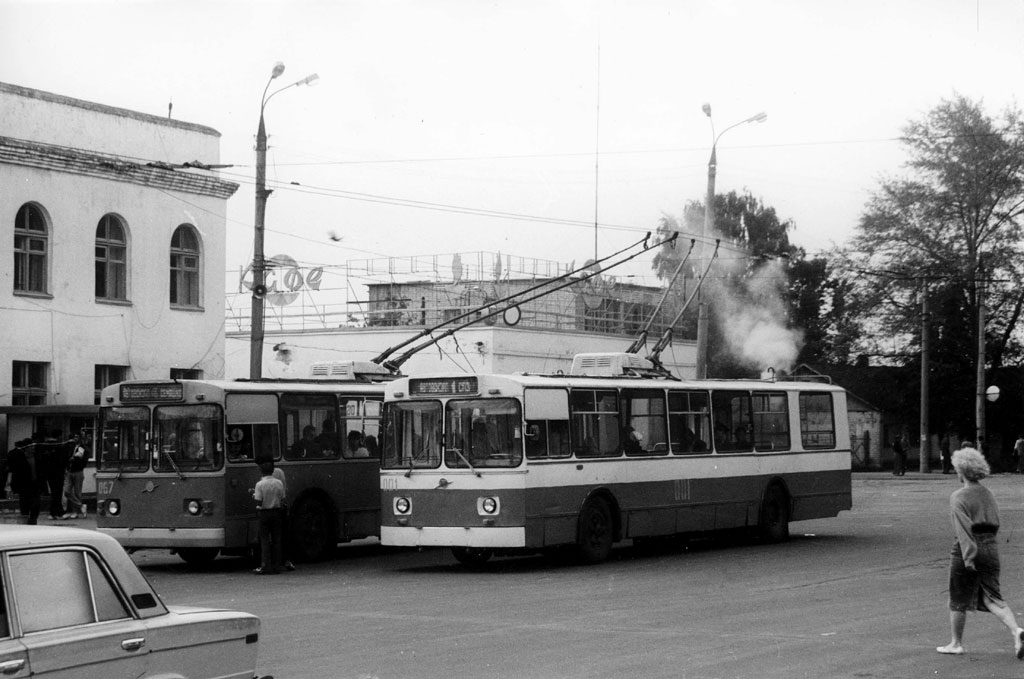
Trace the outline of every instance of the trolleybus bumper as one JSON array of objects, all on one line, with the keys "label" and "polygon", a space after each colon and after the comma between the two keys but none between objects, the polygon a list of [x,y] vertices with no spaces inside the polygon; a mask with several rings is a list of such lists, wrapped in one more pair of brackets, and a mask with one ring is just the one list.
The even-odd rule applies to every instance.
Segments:
[{"label": "trolleybus bumper", "polygon": [[225,545],[225,532],[223,528],[196,529],[166,528],[98,528],[98,532],[114,537],[124,548],[179,548],[183,547],[204,548],[219,548]]},{"label": "trolleybus bumper", "polygon": [[505,548],[525,547],[525,527],[405,527],[381,526],[381,545],[415,547],[419,546]]}]

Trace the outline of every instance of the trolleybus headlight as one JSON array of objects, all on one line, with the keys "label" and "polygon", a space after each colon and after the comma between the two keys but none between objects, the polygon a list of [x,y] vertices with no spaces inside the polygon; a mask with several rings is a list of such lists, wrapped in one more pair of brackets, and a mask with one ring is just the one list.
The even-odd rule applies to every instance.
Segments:
[{"label": "trolleybus headlight", "polygon": [[405,497],[398,497],[394,499],[394,510],[396,514],[409,514],[411,511],[411,502],[409,498]]},{"label": "trolleybus headlight", "polygon": [[478,512],[482,515],[493,515],[499,513],[500,505],[498,498],[494,497],[484,497],[478,499]]},{"label": "trolleybus headlight", "polygon": [[203,508],[203,504],[201,500],[190,499],[185,501],[185,508],[188,514],[195,516],[197,516],[201,514]]},{"label": "trolleybus headlight", "polygon": [[109,499],[106,503],[105,507],[106,509],[106,513],[112,516],[116,516],[119,514],[121,509],[119,500],[115,499]]}]

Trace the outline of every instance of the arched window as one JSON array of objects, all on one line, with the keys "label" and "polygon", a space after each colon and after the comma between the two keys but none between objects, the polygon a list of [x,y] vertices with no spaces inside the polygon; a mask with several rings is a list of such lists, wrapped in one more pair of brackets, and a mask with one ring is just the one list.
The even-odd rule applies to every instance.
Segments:
[{"label": "arched window", "polygon": [[171,243],[170,260],[170,302],[172,306],[199,308],[200,304],[200,251],[198,238],[193,226],[186,224],[181,224],[174,232]]},{"label": "arched window", "polygon": [[47,285],[48,235],[46,221],[41,210],[32,204],[25,204],[18,210],[14,232],[14,292],[47,293]]},{"label": "arched window", "polygon": [[99,221],[96,231],[95,254],[95,294],[97,299],[123,301],[127,299],[127,246],[125,228],[117,217],[107,214]]}]

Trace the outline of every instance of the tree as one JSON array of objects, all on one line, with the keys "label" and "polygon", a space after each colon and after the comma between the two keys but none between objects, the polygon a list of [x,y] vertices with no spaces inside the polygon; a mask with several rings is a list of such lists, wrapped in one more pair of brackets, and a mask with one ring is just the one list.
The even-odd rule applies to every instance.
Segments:
[{"label": "tree", "polygon": [[[939,373],[956,381],[933,389],[937,393],[949,391],[951,404],[962,404],[974,388],[972,367],[976,361],[978,307],[983,303],[986,311],[985,342],[990,368],[997,368],[1006,360],[1020,361],[1022,351],[1015,334],[1024,304],[1024,260],[1021,248],[1021,219],[1024,214],[1024,122],[1018,109],[1009,107],[998,121],[985,114],[980,104],[956,94],[904,128],[903,142],[909,154],[906,176],[883,179],[867,205],[845,259],[847,280],[854,282],[864,312],[862,323],[877,330],[874,343],[864,348],[873,355],[906,365],[916,360],[920,321],[918,311],[922,295],[928,295],[934,321],[933,357]],[[906,350],[893,354],[879,344],[891,342],[895,335]],[[932,421],[947,421],[951,413],[940,413]]]},{"label": "tree", "polygon": [[[833,279],[826,260],[807,260],[804,251],[790,243],[788,234],[793,222],[780,220],[775,211],[750,193],[715,195],[715,238],[720,239],[719,254],[703,292],[710,301],[708,375],[716,377],[748,376],[753,369],[759,371],[770,365],[777,369],[787,369],[800,360],[819,361],[833,358],[826,341],[841,334],[835,320],[846,313],[846,305],[842,300],[847,289]],[[698,201],[688,201],[681,219],[665,215],[658,226],[659,236],[667,236],[676,231],[692,234],[700,232],[704,216],[704,205]],[[677,246],[673,249],[665,247],[654,257],[653,265],[660,278],[669,279],[688,248]],[[687,286],[692,286],[703,269],[695,256],[685,271]],[[685,319],[684,331],[695,337],[696,309],[695,303]],[[849,340],[840,344],[849,347]]]}]

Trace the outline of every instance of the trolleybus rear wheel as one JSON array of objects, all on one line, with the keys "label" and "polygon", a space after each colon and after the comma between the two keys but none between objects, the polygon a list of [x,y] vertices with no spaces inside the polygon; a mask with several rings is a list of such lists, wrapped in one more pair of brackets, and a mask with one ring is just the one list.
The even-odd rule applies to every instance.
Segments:
[{"label": "trolleybus rear wheel", "polygon": [[290,513],[289,532],[294,558],[299,561],[308,562],[321,560],[329,556],[337,545],[337,536],[329,507],[322,501],[316,498],[307,498],[299,503]]},{"label": "trolleybus rear wheel", "polygon": [[219,555],[219,548],[195,548],[181,548],[177,550],[177,553],[182,560],[191,565],[197,566],[209,564]]},{"label": "trolleybus rear wheel", "polygon": [[597,563],[605,560],[609,556],[612,545],[612,517],[607,502],[599,498],[595,498],[588,501],[584,506],[579,517],[577,544],[577,550],[582,561],[586,563]]},{"label": "trolleybus rear wheel", "polygon": [[789,537],[789,522],[790,512],[788,499],[786,493],[776,484],[767,489],[761,512],[759,524],[759,532],[764,539],[773,543],[786,541]]},{"label": "trolleybus rear wheel", "polygon": [[451,550],[454,557],[462,564],[468,567],[479,567],[485,564],[493,555],[493,550],[486,548],[462,547],[452,547]]}]

